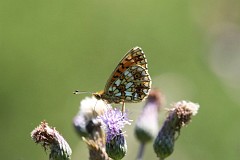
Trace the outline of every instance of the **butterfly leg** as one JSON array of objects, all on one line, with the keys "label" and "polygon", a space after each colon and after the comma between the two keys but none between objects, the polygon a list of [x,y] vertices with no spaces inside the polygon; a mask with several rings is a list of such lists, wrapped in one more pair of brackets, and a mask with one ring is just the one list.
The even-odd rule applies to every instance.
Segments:
[{"label": "butterfly leg", "polygon": [[122,115],[125,111],[125,102],[122,102]]},{"label": "butterfly leg", "polygon": [[93,115],[97,117],[97,115],[98,115],[96,111],[96,107],[98,100],[97,100],[94,106],[93,111]]}]

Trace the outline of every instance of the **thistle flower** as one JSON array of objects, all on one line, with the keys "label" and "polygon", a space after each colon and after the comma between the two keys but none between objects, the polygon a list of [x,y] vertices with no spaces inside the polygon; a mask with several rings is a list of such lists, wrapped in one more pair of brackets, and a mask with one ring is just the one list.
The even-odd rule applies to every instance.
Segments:
[{"label": "thistle flower", "polygon": [[63,137],[62,137],[56,129],[48,126],[48,123],[44,122],[41,122],[41,124],[31,132],[31,137],[35,143],[40,144],[42,145],[45,150],[47,150],[49,147],[50,151],[49,160],[69,160],[72,152],[70,147]]},{"label": "thistle flower", "polygon": [[160,92],[156,89],[152,89],[150,93],[143,109],[142,112],[138,118],[136,122],[135,131],[136,138],[142,143],[146,143],[153,139],[153,137],[155,137],[157,135],[159,127],[158,124],[158,113],[160,109],[162,101],[163,101],[163,97]]},{"label": "thistle flower", "polygon": [[177,140],[176,133],[178,133],[179,135],[181,127],[184,126],[190,122],[192,116],[196,115],[199,108],[199,105],[191,102],[181,101],[174,104],[172,109],[169,110],[169,114],[162,127],[158,134],[157,138],[156,138],[153,146],[154,150],[158,157],[162,160],[171,155],[174,149],[174,145],[176,138]]},{"label": "thistle flower", "polygon": [[111,106],[105,103],[101,100],[97,100],[96,98],[92,97],[87,97],[81,101],[78,114],[74,117],[73,122],[73,124],[78,134],[82,137],[87,137],[91,135],[92,135],[92,129],[96,127],[93,126],[99,126],[100,122],[98,122],[97,118],[96,120],[97,116],[101,115],[105,112],[106,112],[108,108],[111,108]]},{"label": "thistle flower", "polygon": [[158,124],[158,114],[161,106],[163,102],[163,94],[162,96],[158,89],[152,89],[148,97],[141,114],[140,115],[137,120],[135,128],[135,135],[138,140],[140,143],[139,151],[138,152],[137,159],[140,160],[143,158],[143,154],[145,146],[145,144],[153,139],[157,135],[159,127]]},{"label": "thistle flower", "polygon": [[106,133],[106,151],[108,154],[108,156],[112,158],[117,160],[122,159],[125,155],[127,151],[127,146],[126,141],[123,134],[122,130],[126,124],[129,124],[130,126],[130,120],[129,120],[126,112],[123,112],[123,113],[119,110],[115,108],[116,109],[111,109],[107,111],[104,115],[99,116],[100,120],[101,119],[103,127]]}]

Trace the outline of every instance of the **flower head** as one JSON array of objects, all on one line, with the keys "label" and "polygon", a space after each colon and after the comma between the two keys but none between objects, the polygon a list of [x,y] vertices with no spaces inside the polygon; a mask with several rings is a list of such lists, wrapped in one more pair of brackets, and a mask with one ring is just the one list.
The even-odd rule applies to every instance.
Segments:
[{"label": "flower head", "polygon": [[101,115],[105,112],[106,112],[108,108],[112,108],[110,107],[112,106],[105,103],[101,100],[97,100],[96,98],[92,97],[87,97],[81,101],[78,114],[74,117],[73,122],[73,124],[78,134],[81,136],[87,137],[92,134],[92,130],[94,127],[95,126],[99,126],[99,123],[97,119],[97,116]]},{"label": "flower head", "polygon": [[114,109],[110,109],[104,114],[98,117],[101,119],[103,127],[107,135],[107,142],[108,142],[114,138],[116,136],[122,134],[122,130],[126,124],[131,124],[129,118],[128,120],[128,116],[126,112],[123,112],[123,113],[119,110],[115,108]]},{"label": "flower head", "polygon": [[145,143],[150,141],[151,140],[157,135],[159,127],[158,124],[158,113],[160,109],[163,99],[163,97],[160,92],[156,89],[152,89],[148,97],[144,107],[136,123],[135,130],[135,134],[137,138],[141,143]]},{"label": "flower head", "polygon": [[109,107],[110,109],[111,107],[111,105],[107,104],[103,101],[101,100],[97,100],[93,95],[90,99],[90,97],[87,97],[80,102],[80,111],[83,115],[84,113],[85,118],[90,119],[95,118],[99,115],[101,115],[107,111]]},{"label": "flower head", "polygon": [[102,125],[106,133],[106,138],[107,136],[106,143],[106,151],[110,157],[117,160],[122,159],[125,155],[127,151],[127,146],[126,141],[123,134],[122,130],[126,124],[129,124],[130,126],[130,121],[126,112],[123,112],[123,113],[119,110],[115,108],[116,109],[111,109],[107,111],[104,115],[99,116],[102,122]]},{"label": "flower head", "polygon": [[74,118],[73,121],[74,126],[78,134],[82,137],[83,141],[87,144],[89,151],[89,159],[94,160],[106,160],[110,159],[107,154],[105,148],[106,143],[105,140],[105,134],[101,126],[102,125],[100,119],[97,117],[103,114],[109,109],[111,108],[111,105],[107,104],[103,101],[102,100],[98,100],[94,97],[89,98],[89,97],[84,98],[80,103],[80,109],[78,113]]},{"label": "flower head", "polygon": [[169,112],[169,114],[162,127],[158,134],[157,138],[155,139],[153,147],[155,152],[160,159],[164,159],[170,155],[171,155],[174,149],[174,146],[176,138],[176,133],[179,133],[181,128],[190,122],[193,115],[196,115],[199,108],[199,105],[191,102],[181,101],[174,104],[172,109]]},{"label": "flower head", "polygon": [[70,147],[63,137],[62,137],[56,129],[48,126],[48,123],[44,122],[41,122],[41,124],[31,132],[31,136],[35,143],[41,144],[46,151],[49,148],[51,152],[49,156],[49,159],[52,160],[57,160],[55,159],[62,160],[69,160],[72,152]]}]

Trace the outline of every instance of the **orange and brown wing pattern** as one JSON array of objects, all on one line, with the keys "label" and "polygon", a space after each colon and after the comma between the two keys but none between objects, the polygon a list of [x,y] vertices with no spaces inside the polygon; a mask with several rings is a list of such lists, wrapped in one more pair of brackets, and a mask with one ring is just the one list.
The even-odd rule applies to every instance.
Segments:
[{"label": "orange and brown wing pattern", "polygon": [[107,82],[104,90],[105,94],[108,90],[109,86],[111,86],[113,82],[120,78],[124,71],[128,69],[129,67],[138,65],[142,67],[147,70],[147,61],[145,55],[143,51],[140,47],[135,47],[133,48],[127,52],[128,53],[124,56],[115,69],[112,73]]},{"label": "orange and brown wing pattern", "polygon": [[95,93],[94,94],[96,98],[105,100],[109,103],[132,102],[139,102],[146,98],[151,88],[151,79],[147,69],[147,61],[145,55],[143,51],[140,47],[135,47],[128,51],[127,53],[119,63],[108,80],[105,87],[104,91],[102,91]]},{"label": "orange and brown wing pattern", "polygon": [[139,65],[134,65],[136,66],[131,66],[123,72],[119,79],[118,79],[111,84],[108,89],[103,95],[103,98],[109,102],[110,103],[131,102],[129,103],[140,102],[147,97],[151,88],[151,79],[149,74],[147,70],[141,66]]},{"label": "orange and brown wing pattern", "polygon": [[122,59],[112,73],[105,86],[105,87],[104,91],[97,92],[92,94],[98,99],[101,99],[106,101],[108,103],[118,103],[123,102],[123,104],[126,102],[132,103],[133,102],[139,102],[146,98],[148,95],[150,91],[151,87],[151,79],[149,73],[148,74],[147,61],[145,55],[143,51],[140,47],[135,47],[130,50],[127,53]]}]

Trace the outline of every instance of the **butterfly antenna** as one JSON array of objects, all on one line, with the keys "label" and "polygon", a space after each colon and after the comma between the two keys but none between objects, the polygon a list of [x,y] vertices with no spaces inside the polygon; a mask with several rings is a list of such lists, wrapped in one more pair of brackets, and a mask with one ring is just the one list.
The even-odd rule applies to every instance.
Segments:
[{"label": "butterfly antenna", "polygon": [[88,93],[92,94],[92,92],[84,91],[75,90],[73,93],[74,94],[83,94]]}]

